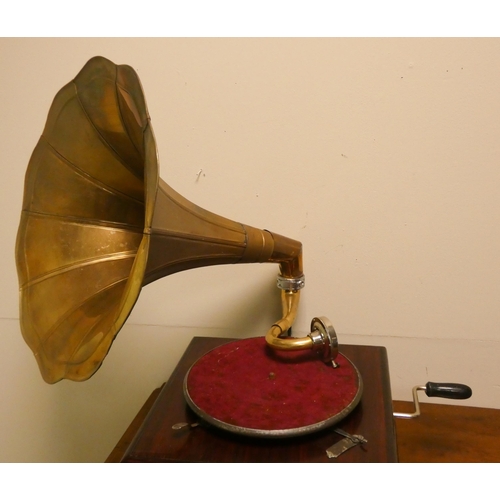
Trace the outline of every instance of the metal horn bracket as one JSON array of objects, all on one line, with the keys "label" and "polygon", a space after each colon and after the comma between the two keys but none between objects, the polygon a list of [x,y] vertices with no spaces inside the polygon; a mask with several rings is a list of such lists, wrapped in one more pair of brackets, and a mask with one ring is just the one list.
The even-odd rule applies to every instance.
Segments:
[{"label": "metal horn bracket", "polygon": [[305,277],[302,273],[302,275],[296,278],[289,278],[278,275],[277,280],[277,285],[281,290],[294,292],[304,288],[305,284]]}]

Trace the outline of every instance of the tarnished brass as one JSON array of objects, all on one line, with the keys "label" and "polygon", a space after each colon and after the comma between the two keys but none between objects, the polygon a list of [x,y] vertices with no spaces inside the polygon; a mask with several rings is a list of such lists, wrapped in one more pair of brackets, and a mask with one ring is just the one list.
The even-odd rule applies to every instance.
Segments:
[{"label": "tarnished brass", "polygon": [[[103,57],[95,57],[87,63],[74,79],[58,92],[51,106],[43,133],[31,157],[26,174],[23,206],[16,244],[16,258],[20,289],[20,314],[23,337],[35,355],[44,380],[54,383],[64,378],[81,381],[91,377],[102,363],[116,335],[128,317],[143,286],[166,275],[192,268],[218,264],[260,262],[279,263],[281,276],[295,280],[302,276],[302,245],[298,241],[232,221],[204,210],[183,198],[158,177],[158,160],[155,140],[140,82],[134,70],[126,65],[116,65]],[[294,322],[300,291],[282,291],[283,319],[273,325],[266,337],[271,346],[281,349],[312,348],[312,339],[281,338]]]}]

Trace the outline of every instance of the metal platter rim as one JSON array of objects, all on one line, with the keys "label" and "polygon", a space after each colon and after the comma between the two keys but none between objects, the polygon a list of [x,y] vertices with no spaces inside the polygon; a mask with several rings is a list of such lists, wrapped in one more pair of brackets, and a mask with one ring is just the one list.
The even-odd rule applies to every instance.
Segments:
[{"label": "metal platter rim", "polygon": [[332,426],[343,419],[355,409],[361,399],[363,391],[363,383],[361,375],[359,371],[349,358],[342,354],[342,355],[351,365],[354,369],[358,379],[358,389],[355,395],[351,401],[343,410],[329,418],[316,423],[296,428],[267,430],[244,427],[230,424],[213,417],[200,408],[196,404],[190,397],[187,385],[188,378],[191,370],[198,360],[190,367],[184,378],[183,385],[183,391],[185,399],[189,407],[200,417],[205,421],[213,426],[235,434],[251,437],[270,438],[278,438],[297,437],[313,433],[327,428]]}]

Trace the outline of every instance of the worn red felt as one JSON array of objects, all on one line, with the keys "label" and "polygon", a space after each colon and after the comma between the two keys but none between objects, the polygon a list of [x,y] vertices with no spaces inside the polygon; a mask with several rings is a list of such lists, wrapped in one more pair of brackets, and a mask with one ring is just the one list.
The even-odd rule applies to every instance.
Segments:
[{"label": "worn red felt", "polygon": [[198,360],[189,371],[186,381],[187,395],[200,411],[213,418],[233,426],[268,431],[300,428],[317,424],[337,416],[360,395],[360,379],[356,368],[340,353],[336,360],[340,367],[334,369],[331,364],[326,364],[312,351],[276,351],[268,347],[264,338],[258,337],[227,343],[211,351]]}]

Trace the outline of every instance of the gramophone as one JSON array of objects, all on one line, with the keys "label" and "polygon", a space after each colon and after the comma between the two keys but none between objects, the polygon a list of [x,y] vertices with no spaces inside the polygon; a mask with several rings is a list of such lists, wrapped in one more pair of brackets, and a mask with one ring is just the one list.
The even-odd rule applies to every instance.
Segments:
[{"label": "gramophone", "polygon": [[232,433],[263,437],[286,437],[307,434],[332,426],[351,412],[360,401],[364,385],[357,367],[339,351],[336,333],[327,317],[312,318],[310,333],[300,338],[290,335],[304,282],[301,243],[267,230],[262,230],[218,216],[188,201],[160,179],[155,139],[139,77],[129,65],[116,65],[101,56],[90,59],[75,78],[55,95],[43,133],[32,154],[26,174],[23,205],[16,245],[16,258],[20,287],[20,311],[22,335],[34,354],[44,380],[52,384],[64,378],[83,382],[98,370],[138,298],[142,287],[160,278],[188,269],[221,264],[274,263],[280,267],[277,279],[283,314],[263,336],[230,342],[205,354],[191,367],[184,380],[184,393],[187,404],[203,420]]}]

